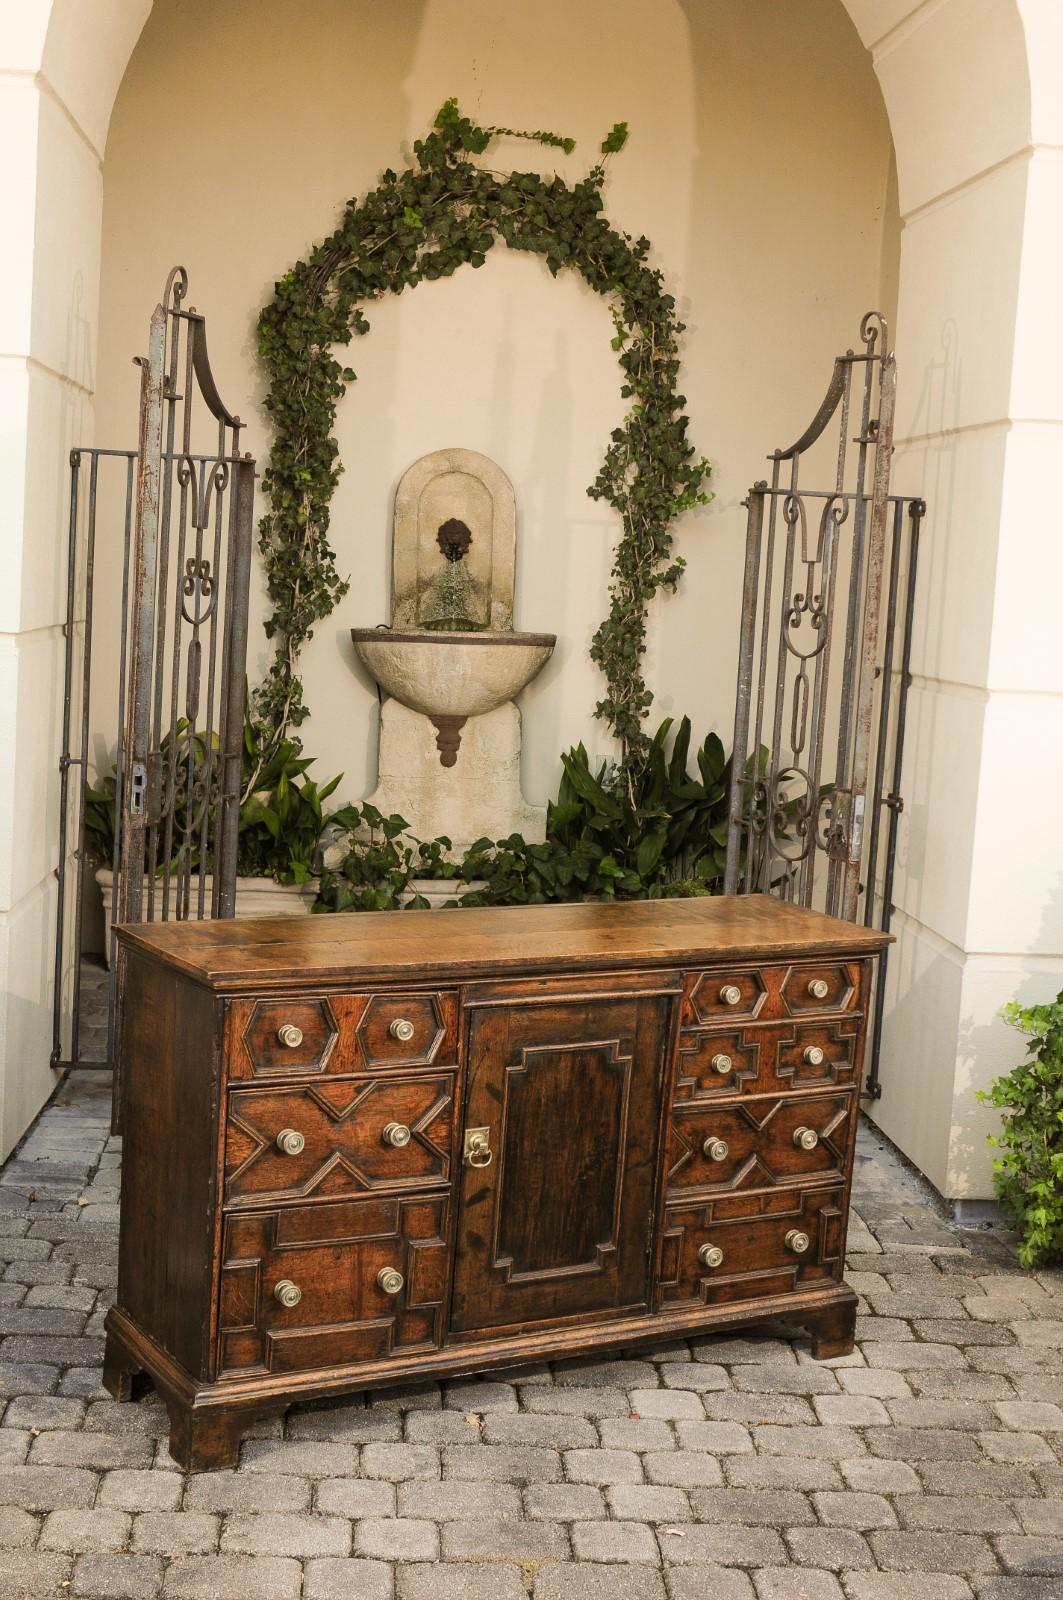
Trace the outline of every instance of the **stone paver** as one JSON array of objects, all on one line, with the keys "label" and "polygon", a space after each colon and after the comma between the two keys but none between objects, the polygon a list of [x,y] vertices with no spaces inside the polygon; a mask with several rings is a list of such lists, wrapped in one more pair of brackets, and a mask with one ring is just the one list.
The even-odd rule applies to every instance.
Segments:
[{"label": "stone paver", "polygon": [[157,1400],[119,1408],[101,1390],[102,1317],[113,1296],[118,1252],[114,1200],[121,1144],[109,1135],[109,1087],[102,1073],[67,1080],[0,1177],[0,1600],[69,1594],[82,1600],[567,1600],[1059,1600],[1063,1593],[1063,1273],[1022,1273],[1002,1232],[956,1230],[872,1131],[860,1134],[848,1273],[863,1302],[854,1357],[815,1364],[805,1340],[777,1326],[599,1360],[543,1365],[514,1374],[350,1398],[256,1423],[236,1470],[185,1477],[167,1455],[165,1410]]}]

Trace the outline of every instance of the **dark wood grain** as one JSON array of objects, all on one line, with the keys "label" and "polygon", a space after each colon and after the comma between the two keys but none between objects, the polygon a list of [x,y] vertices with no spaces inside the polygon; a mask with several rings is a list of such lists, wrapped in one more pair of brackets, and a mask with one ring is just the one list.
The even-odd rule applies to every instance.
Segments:
[{"label": "dark wood grain", "polygon": [[[220,1374],[242,1371],[287,1372],[359,1363],[431,1349],[441,1344],[448,1282],[449,1200],[447,1194],[351,1201],[227,1216],[222,1252],[218,1369]],[[389,1268],[402,1275],[401,1289],[391,1294],[379,1285],[378,1275]],[[295,1284],[301,1297],[292,1307],[279,1302],[275,1291],[281,1283]]]},{"label": "dark wood grain", "polygon": [[126,1074],[121,1205],[126,1224],[120,1232],[118,1298],[160,1347],[192,1374],[206,1374],[209,1361],[214,1259],[216,1150],[220,1123],[218,1060],[221,1036],[221,1009],[211,995],[172,970],[134,955],[126,956],[124,1024],[118,1046],[128,1070]]},{"label": "dark wood grain", "polygon": [[846,1014],[835,1021],[742,1027],[729,1029],[683,1029],[679,1036],[676,1100],[729,1098],[736,1094],[758,1094],[823,1086],[853,1087],[857,1081],[863,1018]]},{"label": "dark wood grain", "polygon": [[[851,1091],[832,1094],[792,1094],[781,1097],[748,1097],[739,1102],[707,1105],[698,1101],[678,1102],[672,1112],[666,1179],[670,1190],[703,1190],[708,1193],[786,1185],[819,1185],[830,1180],[843,1180],[848,1166],[851,1129]],[[814,1135],[817,1142],[811,1150],[800,1145],[798,1134]]]},{"label": "dark wood grain", "polygon": [[[803,1286],[840,1278],[844,1251],[843,1185],[809,1191],[773,1189],[754,1194],[731,1194],[694,1203],[669,1204],[665,1212],[659,1281],[662,1307],[699,1301],[714,1305],[785,1294]],[[724,1255],[719,1267],[707,1267],[699,1258],[699,1251],[706,1245],[718,1246]],[[810,1242],[806,1251],[797,1255],[785,1242],[792,1230],[806,1234]]]},{"label": "dark wood grain", "polygon": [[[455,1121],[455,1073],[408,1078],[386,1077],[329,1080],[311,1087],[232,1090],[230,1097],[226,1138],[226,1205],[265,1200],[297,1200],[379,1190],[416,1188],[449,1182]],[[303,1148],[290,1153],[278,1145],[280,1134],[291,1131],[302,1137]],[[396,1124],[408,1134],[408,1143],[398,1148],[388,1143],[384,1132]]]},{"label": "dark wood grain", "polygon": [[[123,1400],[149,1375],[170,1411],[172,1455],[188,1469],[233,1465],[243,1429],[259,1414],[306,1398],[645,1343],[783,1317],[807,1326],[821,1356],[851,1349],[855,1295],[840,1281],[869,980],[880,935],[764,898],[149,926],[120,930],[126,994],[121,1050],[128,1077],[119,1297],[106,1320],[105,1385]],[[464,1136],[486,1129],[492,1164],[478,1169],[462,1159]],[[816,1130],[811,1151],[793,1141],[799,1126]],[[706,1156],[708,1138],[724,1139],[726,1159]],[[706,1243],[724,1250],[718,1266],[699,1258]],[[393,1123],[411,1133],[396,1145],[383,1137]],[[787,1245],[795,1229],[808,1234],[807,1251]]]},{"label": "dark wood grain", "polygon": [[458,1255],[451,1326],[459,1332],[543,1321],[609,1308],[617,1312],[648,1303],[648,1264],[658,1125],[672,1000],[642,995],[637,998],[522,1005],[473,1013],[470,1028],[466,1127],[486,1127],[494,1156],[490,1167],[463,1169]]},{"label": "dark wood grain", "polygon": [[[227,1037],[228,1077],[234,1081],[265,1077],[272,1081],[456,1064],[458,999],[455,990],[421,992],[402,990],[392,993],[342,992],[312,997],[234,999],[228,1006]],[[286,1029],[293,1025],[304,1035],[295,1046],[282,1041]],[[391,1026],[408,1022],[414,1031],[409,1038],[394,1037]]]},{"label": "dark wood grain", "polygon": [[535,907],[447,909],[275,919],[241,919],[233,933],[225,922],[135,924],[119,929],[119,937],[130,946],[150,952],[207,985],[234,991],[274,986],[292,988],[329,980],[344,981],[351,973],[409,981],[412,974],[449,974],[465,979],[506,969],[520,972],[617,969],[632,965],[704,966],[762,957],[768,949],[776,959],[822,953],[873,953],[889,943],[887,935],[766,897],[742,896],[616,904],[598,903]]}]

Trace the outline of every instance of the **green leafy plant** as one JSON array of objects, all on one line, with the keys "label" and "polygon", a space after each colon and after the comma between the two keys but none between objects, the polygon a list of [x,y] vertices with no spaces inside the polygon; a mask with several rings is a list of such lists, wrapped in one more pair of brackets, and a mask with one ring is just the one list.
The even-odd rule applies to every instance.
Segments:
[{"label": "green leafy plant", "polygon": [[625,146],[627,125],[617,122],[585,177],[570,185],[557,175],[495,172],[474,162],[498,135],[516,136],[569,152],[574,141],[556,134],[477,126],[449,99],[440,110],[430,133],[414,143],[415,164],[398,173],[387,169],[371,194],[348,202],[339,227],[281,278],[258,321],[259,353],[268,377],[266,402],[275,433],[263,482],[270,501],[259,532],[272,611],[265,626],[277,649],[267,679],[255,693],[254,714],[264,745],[278,744],[308,715],[297,667],[301,648],[347,590],[329,541],[329,506],[342,469],[335,434],[336,406],[357,374],[333,353],[370,329],[363,307],[383,297],[453,273],[465,263],[478,269],[496,243],[539,254],[552,274],[574,269],[609,303],[627,413],[615,430],[589,494],[614,506],[622,525],[611,576],[609,612],[593,636],[590,654],[605,675],[605,691],[595,710],[621,742],[619,784],[627,784],[632,805],[651,747],[642,725],[652,698],[642,672],[648,604],[662,587],[675,590],[684,562],[673,554],[673,523],[682,512],[706,501],[707,461],[691,447],[678,383],[681,324],[660,272],[649,265],[650,243],[613,228],[602,213],[606,160]]},{"label": "green leafy plant", "polygon": [[590,897],[609,900],[704,895],[722,889],[729,765],[718,737],[710,734],[696,753],[697,777],[689,773],[690,722],[684,717],[667,752],[672,719],[665,719],[653,737],[633,798],[617,767],[602,763],[594,769],[582,743],[562,756],[563,773],[556,799],[548,805],[545,841],[529,842],[518,833],[501,840],[478,839],[457,863],[450,858],[451,840],[444,838],[423,842],[409,839],[407,822],[399,815],[384,818],[373,806],[348,807],[333,820],[347,831],[346,851],[337,865],[323,871],[316,912],[426,906],[423,896],[409,897],[411,880],[429,878],[453,881],[462,906],[538,904]]},{"label": "green leafy plant", "polygon": [[407,821],[397,814],[385,817],[376,807],[368,803],[344,808],[332,818],[333,829],[346,833],[346,850],[336,866],[322,868],[318,897],[312,909],[316,913],[428,908],[430,902],[421,895],[409,895],[409,884],[413,878],[458,879],[462,867],[446,857],[453,845],[445,836],[429,842],[410,841]]},{"label": "green leafy plant", "polygon": [[718,737],[710,733],[696,753],[697,777],[688,771],[691,723],[684,717],[678,726],[670,754],[666,750],[674,719],[666,718],[648,743],[645,761],[633,777],[603,763],[594,770],[582,742],[562,757],[563,775],[556,800],[548,806],[545,842],[530,844],[517,834],[501,841],[478,840],[461,864],[465,880],[483,880],[486,886],[463,897],[462,904],[542,903],[590,896],[606,899],[652,898],[720,892],[726,843],[729,765]]},{"label": "green leafy plant", "polygon": [[256,772],[256,787],[242,801],[239,812],[237,870],[239,875],[272,877],[279,883],[308,883],[317,871],[319,842],[325,827],[337,815],[326,813],[323,805],[341,781],[342,773],[320,786],[306,775],[314,760],[302,755],[300,742],[284,739],[265,754],[260,750],[255,728],[245,722],[243,770]]},{"label": "green leafy plant", "polygon": [[[327,811],[324,804],[342,780],[340,774],[320,786],[306,775],[314,760],[303,755],[298,740],[285,740],[265,746],[250,719],[245,719],[242,765],[243,790],[239,811],[237,871],[240,876],[272,878],[279,883],[307,883],[315,874],[320,837],[337,814]],[[116,770],[115,766],[94,785],[85,785],[86,838],[94,857],[109,866],[114,856],[116,805]],[[173,754],[178,763],[190,758],[193,766],[201,765],[207,753],[203,735],[189,735],[186,721],[181,720],[174,736],[166,735],[160,746],[160,763],[165,767]],[[174,814],[174,838],[181,838],[188,818],[187,800],[178,800]],[[192,864],[198,863],[198,850],[192,849]]]},{"label": "green leafy plant", "polygon": [[1004,1211],[1022,1236],[1017,1255],[1024,1266],[1031,1267],[1063,1259],[1063,990],[1054,1002],[1029,1008],[1012,1001],[1001,1012],[1002,1019],[1029,1037],[1028,1059],[978,1096],[1002,1112],[1002,1132],[988,1141],[1003,1152],[994,1162],[994,1183]]}]

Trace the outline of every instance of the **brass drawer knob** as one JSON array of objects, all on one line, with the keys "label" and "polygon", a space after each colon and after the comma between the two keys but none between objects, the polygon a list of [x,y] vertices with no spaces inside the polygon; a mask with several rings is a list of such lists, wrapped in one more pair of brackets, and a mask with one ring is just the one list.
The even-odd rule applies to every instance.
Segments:
[{"label": "brass drawer knob", "polygon": [[276,1137],[276,1146],[283,1155],[294,1156],[300,1154],[305,1146],[305,1139],[302,1133],[292,1128],[285,1128],[280,1131]]},{"label": "brass drawer knob", "polygon": [[389,1024],[389,1033],[391,1037],[401,1042],[408,1042],[414,1037],[415,1027],[412,1021],[404,1018],[396,1018]]},{"label": "brass drawer knob", "polygon": [[703,1143],[703,1152],[707,1159],[716,1162],[722,1162],[727,1159],[729,1152],[729,1146],[725,1140],[711,1136]]},{"label": "brass drawer knob", "polygon": [[813,999],[822,1000],[826,998],[829,992],[829,985],[826,979],[821,978],[817,978],[809,981],[807,988],[809,994]]},{"label": "brass drawer knob", "polygon": [[698,1258],[701,1264],[707,1268],[718,1268],[723,1262],[724,1254],[720,1247],[710,1244],[705,1244],[698,1250]]},{"label": "brass drawer knob", "polygon": [[806,1063],[812,1066],[817,1066],[822,1064],[824,1060],[824,1052],[821,1047],[814,1045],[809,1045],[803,1052],[803,1058]]},{"label": "brass drawer knob", "polygon": [[402,1273],[393,1268],[383,1268],[378,1272],[376,1281],[379,1287],[385,1294],[393,1296],[399,1294],[404,1285],[404,1279]]},{"label": "brass drawer knob", "polygon": [[733,1060],[730,1055],[723,1053],[716,1053],[711,1060],[711,1065],[716,1072],[722,1075],[730,1073],[733,1067]]},{"label": "brass drawer knob", "polygon": [[304,1035],[301,1029],[296,1025],[290,1023],[282,1025],[278,1030],[277,1037],[281,1045],[294,1049],[299,1047],[303,1042]]},{"label": "brass drawer knob", "polygon": [[787,1232],[784,1241],[785,1247],[793,1253],[801,1254],[808,1250],[810,1243],[809,1235],[797,1229],[792,1229]]},{"label": "brass drawer knob", "polygon": [[719,995],[720,1001],[724,1004],[730,1006],[737,1005],[741,1000],[742,996],[740,987],[735,984],[726,984],[721,989]]},{"label": "brass drawer knob", "polygon": [[384,1143],[394,1148],[399,1149],[403,1148],[409,1144],[411,1137],[409,1126],[396,1122],[388,1122],[382,1130],[382,1138]]},{"label": "brass drawer knob", "polygon": [[273,1291],[274,1297],[284,1308],[293,1308],[299,1304],[302,1298],[302,1292],[296,1283],[288,1279],[283,1279],[276,1284]]},{"label": "brass drawer knob", "polygon": [[819,1138],[817,1131],[812,1128],[804,1126],[800,1126],[795,1129],[793,1136],[793,1143],[799,1149],[806,1151],[812,1151],[818,1146]]}]

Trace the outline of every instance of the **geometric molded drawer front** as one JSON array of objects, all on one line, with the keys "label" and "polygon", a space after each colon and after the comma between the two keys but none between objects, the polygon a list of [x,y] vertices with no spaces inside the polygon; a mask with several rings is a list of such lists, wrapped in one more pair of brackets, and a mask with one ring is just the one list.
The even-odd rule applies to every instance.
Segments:
[{"label": "geometric molded drawer front", "polygon": [[392,1197],[226,1216],[223,1237],[218,1353],[218,1375],[254,1372],[295,1372],[409,1355],[439,1347],[446,1298],[449,1196],[441,1195],[428,1199]]},{"label": "geometric molded drawer front", "polygon": [[686,1102],[673,1109],[666,1167],[669,1190],[739,1191],[784,1184],[791,1186],[844,1177],[854,1097],[848,1091],[830,1095],[747,1099],[736,1104],[706,1106],[695,1102]]},{"label": "geometric molded drawer front", "polygon": [[781,996],[790,1015],[803,1016],[847,1009],[853,1001],[855,988],[848,965],[842,962],[823,962],[789,968],[781,987]]},{"label": "geometric molded drawer front", "polygon": [[433,995],[385,995],[371,997],[357,1027],[357,1037],[365,1064],[369,1068],[431,1063],[445,1035],[445,1023],[438,997]]},{"label": "geometric molded drawer front", "polygon": [[725,1031],[685,1029],[679,1035],[674,1104],[817,1087],[848,1087],[854,1085],[860,1024],[858,1016],[847,1014],[834,1021],[745,1026]]},{"label": "geometric molded drawer front", "polygon": [[839,1012],[852,1013],[860,1009],[864,971],[862,962],[828,959],[791,965],[779,963],[746,970],[720,969],[686,973],[681,1019],[683,1029],[712,1026],[726,1027],[731,1022],[778,1022],[793,1017],[823,1017]]},{"label": "geometric molded drawer front", "polygon": [[842,1276],[844,1187],[830,1189],[771,1191],[758,1195],[727,1196],[693,1205],[670,1206],[665,1210],[658,1286],[661,1308],[695,1304],[717,1305],[784,1293]]},{"label": "geometric molded drawer front", "polygon": [[230,1093],[225,1158],[225,1204],[362,1193],[386,1188],[399,1189],[449,1181],[454,1127],[454,1074],[404,1079],[391,1077],[351,1080],[327,1079],[308,1087],[234,1090]]},{"label": "geometric molded drawer front", "polygon": [[330,995],[326,997],[230,1001],[228,1075],[231,1083],[260,1078],[306,1078],[456,1064],[457,995],[453,990],[414,993],[390,992]]},{"label": "geometric molded drawer front", "polygon": [[339,1035],[326,1000],[282,1000],[256,1002],[242,1039],[256,1074],[303,1072],[322,1072]]},{"label": "geometric molded drawer front", "polygon": [[715,972],[698,974],[688,993],[691,1022],[706,1024],[756,1016],[765,1001],[767,990],[761,972],[755,970],[742,972]]}]

